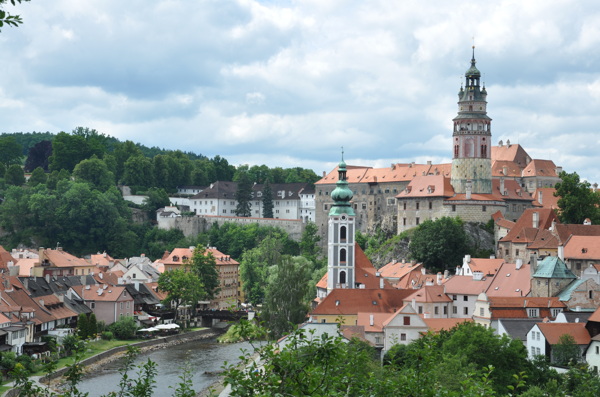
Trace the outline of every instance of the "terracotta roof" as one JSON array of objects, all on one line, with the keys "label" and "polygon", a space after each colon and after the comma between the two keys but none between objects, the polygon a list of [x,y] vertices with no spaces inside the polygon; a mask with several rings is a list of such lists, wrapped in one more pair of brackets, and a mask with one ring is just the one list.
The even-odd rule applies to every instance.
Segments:
[{"label": "terracotta roof", "polygon": [[565,259],[600,260],[600,236],[571,236],[564,246],[564,255]]},{"label": "terracotta roof", "polygon": [[491,155],[492,161],[509,161],[517,164],[522,167],[525,167],[530,160],[531,160],[529,156],[522,146],[518,144],[508,144],[508,143],[501,146],[491,146]]},{"label": "terracotta roof", "polygon": [[[542,208],[530,208],[525,210],[516,222],[514,227],[510,229],[509,233],[499,241],[509,241],[514,242],[529,243],[534,241],[537,233],[538,229],[549,229],[553,226],[553,222],[558,219],[554,211],[550,209]],[[533,219],[536,212],[538,216],[537,228],[534,228],[534,223]]]},{"label": "terracotta roof", "polygon": [[[418,176],[437,175],[450,177],[451,164],[421,164],[409,163],[407,164],[393,164],[389,167],[385,168],[376,168],[360,166],[347,166],[347,180],[349,184],[360,183],[405,182],[409,181]],[[338,172],[337,167],[316,183],[316,185],[329,184],[335,184],[338,179]]]},{"label": "terracotta roof", "polygon": [[558,178],[558,174],[556,172],[556,165],[552,160],[548,160],[534,159],[523,169],[522,176],[525,177],[532,177],[536,176],[541,177],[553,177]]},{"label": "terracotta roof", "polygon": [[[85,289],[84,291],[85,286],[75,286],[71,287],[74,291],[86,301],[97,301],[114,302],[118,300],[121,296],[125,290],[125,286],[109,286],[105,284],[102,285],[99,284],[90,286],[90,289]],[[131,300],[134,300],[129,296],[127,297]]]},{"label": "terracotta roof", "polygon": [[600,225],[594,225],[572,224],[556,224],[554,228],[555,232],[559,239],[559,243],[565,243],[571,235],[580,236],[600,236]]},{"label": "terracotta roof", "polygon": [[428,283],[433,284],[437,281],[437,276],[432,274],[423,273],[424,269],[425,268],[421,267],[411,271],[400,279],[394,286],[399,289],[417,289]]},{"label": "terracotta roof", "polygon": [[[390,313],[370,313],[362,312],[357,314],[357,325],[364,327],[364,332],[383,332],[383,323],[390,317]],[[373,318],[373,325],[371,325],[371,315]]]},{"label": "terracotta roof", "polygon": [[546,340],[550,345],[554,345],[558,344],[562,335],[567,334],[572,335],[577,345],[588,345],[591,340],[589,333],[585,327],[585,323],[538,323],[536,324],[544,336]]},{"label": "terracotta roof", "polygon": [[408,303],[414,299],[416,302],[433,303],[446,302],[450,302],[453,300],[448,297],[444,291],[444,286],[436,285],[431,286],[426,286],[414,292],[405,299],[405,303]]},{"label": "terracotta roof", "polygon": [[423,320],[428,327],[430,331],[435,333],[439,332],[443,330],[449,330],[461,323],[466,322],[472,322],[473,320],[469,318],[424,318]]},{"label": "terracotta roof", "polygon": [[444,284],[447,295],[448,294],[478,295],[479,294],[486,291],[492,281],[492,277],[488,277],[481,280],[474,280],[472,276],[453,276]]},{"label": "terracotta roof", "polygon": [[504,263],[500,268],[487,289],[486,294],[490,297],[515,297],[519,298],[528,295],[531,289],[530,276],[530,264],[522,264],[521,268],[517,270],[517,264]]},{"label": "terracotta roof", "polygon": [[6,250],[5,250],[3,246],[0,246],[0,268],[7,269],[10,261],[13,265],[16,264],[17,260]]},{"label": "terracotta roof", "polygon": [[[83,259],[75,256],[61,249],[56,250],[50,249],[43,249],[43,257],[49,261],[52,266],[64,268],[77,267],[90,267],[90,264]],[[39,258],[42,260],[42,257]]]},{"label": "terracotta roof", "polygon": [[558,249],[558,238],[549,230],[543,229],[538,231],[533,242],[528,245],[528,249]]},{"label": "terracotta roof", "polygon": [[594,311],[592,315],[588,318],[588,321],[595,322],[600,322],[600,307]]},{"label": "terracotta roof", "polygon": [[31,270],[35,265],[39,263],[39,259],[31,258],[24,258],[19,260],[18,264],[15,266],[19,266],[19,276],[22,276],[27,277],[31,275]]},{"label": "terracotta roof", "polygon": [[557,197],[553,194],[556,192],[555,188],[537,188],[533,194],[533,198],[537,201],[535,202],[544,208],[553,209],[558,209],[558,201],[559,197]]},{"label": "terracotta roof", "polygon": [[492,177],[521,177],[521,167],[515,163],[511,161],[502,160],[492,161]]},{"label": "terracotta roof", "polygon": [[222,265],[239,265],[239,262],[231,258],[231,256],[225,254],[213,247],[214,248],[207,248],[205,254],[206,255],[207,253],[211,253],[215,259],[216,264],[217,266]]},{"label": "terracotta roof", "polygon": [[417,176],[413,178],[405,189],[396,196],[398,199],[416,197],[450,197],[454,195],[454,190],[450,182],[450,178],[441,175],[435,175]]},{"label": "terracotta roof", "polygon": [[512,221],[503,218],[495,220],[497,221],[494,222],[500,227],[510,230],[514,227],[516,223]]},{"label": "terracotta roof", "polygon": [[364,327],[356,325],[352,326],[346,325],[340,325],[340,329],[342,336],[349,340],[355,338],[359,339],[368,343],[372,345],[372,343],[366,339],[365,335],[365,331]]},{"label": "terracotta roof", "polygon": [[489,299],[491,309],[510,308],[566,308],[566,305],[560,301],[558,297],[512,297],[488,296],[488,301]]},{"label": "terracotta roof", "polygon": [[410,272],[414,270],[419,270],[423,266],[421,263],[417,263],[413,264],[409,262],[402,263],[404,262],[393,261],[380,268],[379,270],[381,277],[388,278],[396,278],[400,279]]},{"label": "terracotta roof", "polygon": [[105,253],[101,254],[99,253],[97,254],[90,255],[90,257],[89,261],[92,265],[99,266],[105,266],[109,267],[113,264],[114,264],[115,259],[113,258],[109,255]]},{"label": "terracotta roof", "polygon": [[327,289],[327,272],[326,272],[316,285],[317,288],[323,289]]},{"label": "terracotta roof", "polygon": [[470,263],[469,261],[469,266],[472,272],[481,272],[485,275],[495,275],[504,262],[504,259],[479,258],[471,258]]},{"label": "terracotta roof", "polygon": [[171,265],[169,266],[178,265],[182,265],[186,262],[191,258],[193,254],[193,250],[189,248],[174,248],[170,253],[167,251],[164,253],[162,258],[156,261],[165,265]]},{"label": "terracotta roof", "polygon": [[311,315],[356,315],[360,312],[379,313],[392,313],[396,310],[404,305],[403,300],[414,291],[412,290],[382,289],[333,289],[313,311]]},{"label": "terracotta roof", "polygon": [[492,178],[492,195],[498,200],[520,200],[533,201],[533,197],[516,181],[511,179],[504,179],[505,195],[500,191],[501,183],[500,179]]}]

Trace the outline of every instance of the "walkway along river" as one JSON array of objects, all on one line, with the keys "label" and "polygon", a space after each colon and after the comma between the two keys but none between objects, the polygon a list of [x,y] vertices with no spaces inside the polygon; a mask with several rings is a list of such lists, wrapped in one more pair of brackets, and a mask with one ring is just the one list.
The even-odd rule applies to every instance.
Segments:
[{"label": "walkway along river", "polygon": [[[186,362],[189,362],[193,376],[193,389],[199,392],[207,388],[219,379],[219,375],[225,362],[233,364],[239,362],[239,357],[242,353],[241,349],[252,350],[250,343],[222,344],[218,343],[214,337],[210,339],[195,340],[169,347],[142,353],[137,357],[135,362],[136,366],[145,363],[149,358],[157,364],[158,373],[154,397],[165,397],[172,396],[180,381],[179,377],[183,372],[183,368]],[[121,375],[120,370],[123,365],[123,358],[93,368],[80,384],[80,391],[89,392],[89,397],[98,397],[117,390]],[[130,378],[135,378],[137,367],[129,373]]]}]

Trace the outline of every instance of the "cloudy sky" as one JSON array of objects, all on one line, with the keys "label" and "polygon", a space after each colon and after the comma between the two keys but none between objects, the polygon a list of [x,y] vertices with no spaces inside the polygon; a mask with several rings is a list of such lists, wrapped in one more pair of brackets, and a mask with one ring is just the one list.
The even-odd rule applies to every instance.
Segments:
[{"label": "cloudy sky", "polygon": [[330,169],[338,162],[343,144],[347,163],[384,167],[394,162],[450,162],[452,118],[456,115],[457,94],[470,60],[474,36],[476,60],[487,87],[493,138],[523,145],[533,158],[551,159],[569,172],[575,171],[592,182],[600,182],[598,159],[600,135],[600,1],[556,0],[502,1],[276,0],[266,1],[244,0],[34,0],[15,7],[5,5],[5,10],[22,15],[25,24],[18,28],[3,28],[0,34],[0,132],[71,131],[78,126],[94,128],[105,134],[151,146],[187,150],[209,156],[221,155],[235,165],[241,164],[312,168],[318,173]]}]

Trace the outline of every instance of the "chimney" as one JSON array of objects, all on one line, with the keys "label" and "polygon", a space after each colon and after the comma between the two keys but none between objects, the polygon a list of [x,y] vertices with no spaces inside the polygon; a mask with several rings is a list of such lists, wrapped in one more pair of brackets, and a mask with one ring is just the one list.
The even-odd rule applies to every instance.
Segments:
[{"label": "chimney", "polygon": [[425,275],[426,274],[426,270],[425,267],[422,267],[421,270],[422,275]]},{"label": "chimney", "polygon": [[445,270],[443,275],[444,279],[448,279],[449,275],[449,270],[447,269]]},{"label": "chimney", "polygon": [[327,174],[326,171],[323,171],[322,173],[322,177],[326,177]]},{"label": "chimney", "polygon": [[516,259],[516,270],[520,270],[521,269],[523,264],[523,260],[521,258],[517,258],[519,259]]},{"label": "chimney", "polygon": [[413,308],[416,312],[417,309],[416,304],[416,300],[417,299],[413,298],[411,303]]},{"label": "chimney", "polygon": [[564,245],[560,244],[558,247],[558,258],[560,258],[563,262],[564,260]]},{"label": "chimney", "polygon": [[49,283],[50,283],[50,274],[46,274],[45,277],[46,282]]},{"label": "chimney", "polygon": [[23,280],[23,284],[25,289],[28,290],[28,283],[29,279],[28,278],[24,278]]},{"label": "chimney", "polygon": [[370,326],[373,326],[374,324],[374,315],[372,314],[370,314]]},{"label": "chimney", "polygon": [[437,284],[440,285],[442,284],[442,277],[443,277],[441,272],[438,272],[437,275]]},{"label": "chimney", "polygon": [[509,175],[508,174],[508,168],[507,166],[503,166],[502,169],[502,174],[505,176]]},{"label": "chimney", "polygon": [[44,300],[42,299],[40,299],[39,302],[40,307],[43,307],[44,305]]},{"label": "chimney", "polygon": [[503,146],[503,142],[501,139],[498,144],[499,147],[502,147]]},{"label": "chimney", "polygon": [[98,274],[100,279],[103,280],[103,273],[102,272],[98,272],[100,273]]},{"label": "chimney", "polygon": [[539,228],[539,213],[537,212],[533,212],[532,217],[532,227],[536,229]]},{"label": "chimney", "polygon": [[382,278],[380,278],[380,289],[384,289],[384,279]]},{"label": "chimney", "polygon": [[502,176],[500,179],[500,191],[501,195],[505,195],[505,190],[504,179]]},{"label": "chimney", "polygon": [[543,191],[540,190],[538,193],[538,198],[537,198],[539,203],[543,205]]},{"label": "chimney", "polygon": [[138,291],[139,291],[139,281],[135,281],[134,284],[135,290]]},{"label": "chimney", "polygon": [[506,144],[509,149],[511,146],[510,140],[508,139],[507,138]]},{"label": "chimney", "polygon": [[83,275],[81,276],[80,277],[80,281],[82,285],[86,285],[86,277],[87,276]]}]

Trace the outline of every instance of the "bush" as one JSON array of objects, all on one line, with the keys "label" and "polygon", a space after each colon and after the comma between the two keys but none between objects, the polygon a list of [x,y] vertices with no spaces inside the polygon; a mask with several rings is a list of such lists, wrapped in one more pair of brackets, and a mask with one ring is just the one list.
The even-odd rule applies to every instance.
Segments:
[{"label": "bush", "polygon": [[103,340],[107,340],[109,341],[114,339],[114,334],[112,332],[108,331],[105,331],[101,333],[101,337]]},{"label": "bush", "polygon": [[108,328],[108,330],[113,333],[116,338],[124,340],[134,338],[138,327],[137,326],[133,317],[125,317],[112,324]]}]

